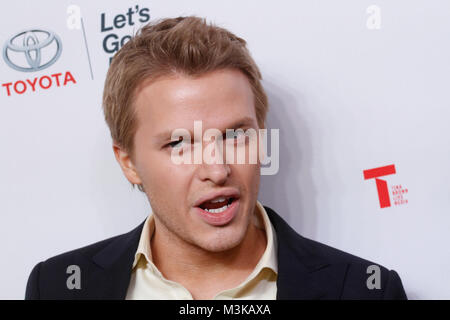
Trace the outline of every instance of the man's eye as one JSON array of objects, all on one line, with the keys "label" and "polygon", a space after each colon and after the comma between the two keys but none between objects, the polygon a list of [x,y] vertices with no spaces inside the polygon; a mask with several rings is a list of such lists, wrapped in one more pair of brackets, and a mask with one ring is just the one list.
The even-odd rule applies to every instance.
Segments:
[{"label": "man's eye", "polygon": [[238,139],[244,136],[244,131],[238,130],[239,131],[234,131],[226,132],[226,137],[224,138],[229,139]]},{"label": "man's eye", "polygon": [[234,131],[226,132],[226,139],[230,139],[239,140],[246,136],[243,130],[236,130],[238,131]]},{"label": "man's eye", "polygon": [[181,142],[182,144],[183,140],[179,140],[177,141],[173,141],[167,144],[166,146],[173,148],[176,148],[181,147]]}]

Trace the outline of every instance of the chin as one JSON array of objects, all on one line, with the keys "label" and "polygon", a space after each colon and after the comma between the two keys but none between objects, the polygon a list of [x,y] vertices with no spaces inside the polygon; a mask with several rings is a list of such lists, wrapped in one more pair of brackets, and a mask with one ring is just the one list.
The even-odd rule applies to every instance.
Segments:
[{"label": "chin", "polygon": [[220,242],[216,243],[211,244],[211,243],[204,245],[200,246],[206,251],[216,253],[227,251],[232,249],[236,247],[239,243],[230,242],[224,243],[225,242],[219,243]]},{"label": "chin", "polygon": [[214,252],[221,252],[233,249],[240,244],[245,237],[245,232],[246,228],[237,232],[234,229],[234,232],[220,232],[216,231],[217,233],[211,237],[207,239],[204,238],[197,241],[199,247],[200,247],[207,251]]}]

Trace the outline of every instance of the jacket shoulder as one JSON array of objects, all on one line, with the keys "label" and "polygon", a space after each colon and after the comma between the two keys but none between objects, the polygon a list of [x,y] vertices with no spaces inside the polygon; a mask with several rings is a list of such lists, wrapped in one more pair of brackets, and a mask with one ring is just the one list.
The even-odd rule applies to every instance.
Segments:
[{"label": "jacket shoulder", "polygon": [[[407,299],[400,278],[396,271],[387,268],[379,264],[319,242],[302,236],[298,233],[279,215],[269,207],[264,207],[277,233],[279,253],[279,264],[287,265],[288,275],[284,275],[286,287],[291,287],[292,277],[296,277],[297,267],[305,270],[315,287],[322,289],[328,288],[328,292],[334,292],[332,298],[351,299]],[[297,288],[292,288],[294,294]]]},{"label": "jacket shoulder", "polygon": [[305,250],[325,261],[331,265],[337,265],[346,266],[346,270],[341,297],[341,299],[407,299],[402,282],[397,272],[377,263],[357,256],[330,246],[311,239],[300,236]]},{"label": "jacket shoulder", "polygon": [[[46,299],[56,297],[60,297],[60,292],[67,291],[66,284],[67,279],[70,275],[71,271],[69,267],[74,266],[78,267],[82,270],[91,273],[98,267],[93,262],[96,255],[102,252],[108,252],[108,248],[116,248],[118,244],[127,242],[131,234],[135,233],[142,225],[142,224],[130,232],[115,236],[69,251],[56,255],[36,264],[30,274],[27,282],[25,296],[25,300]],[[84,276],[86,272],[81,273]]]},{"label": "jacket shoulder", "polygon": [[[340,264],[344,263],[353,264],[370,265],[377,264],[371,261],[344,251],[317,241],[301,236],[300,235],[304,248],[313,254],[320,257],[333,264]],[[385,267],[379,266],[385,269]]]},{"label": "jacket shoulder", "polygon": [[69,262],[81,262],[92,259],[95,255],[107,247],[112,243],[116,241],[120,241],[127,234],[123,234],[115,236],[90,244],[73,250],[72,250],[53,256],[42,262],[42,265],[45,265],[47,267],[54,265],[66,264]]}]

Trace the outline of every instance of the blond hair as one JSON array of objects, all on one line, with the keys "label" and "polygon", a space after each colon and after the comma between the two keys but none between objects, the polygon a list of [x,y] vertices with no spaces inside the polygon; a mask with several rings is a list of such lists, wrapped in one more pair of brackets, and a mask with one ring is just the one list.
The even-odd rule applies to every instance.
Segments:
[{"label": "blond hair", "polygon": [[[223,28],[207,23],[206,19],[190,16],[189,17],[167,18],[145,25],[121,48],[113,58],[106,77],[103,95],[103,111],[114,142],[129,153],[132,160],[134,159],[134,137],[137,127],[137,121],[133,104],[138,87],[144,82],[156,80],[157,78],[179,73],[191,76],[198,76],[212,71],[229,68],[239,69],[247,78],[253,91],[255,103],[255,111],[259,127],[264,128],[268,105],[268,99],[260,81],[262,77],[257,66],[246,47],[246,41]],[[138,188],[144,192],[142,185]]]}]

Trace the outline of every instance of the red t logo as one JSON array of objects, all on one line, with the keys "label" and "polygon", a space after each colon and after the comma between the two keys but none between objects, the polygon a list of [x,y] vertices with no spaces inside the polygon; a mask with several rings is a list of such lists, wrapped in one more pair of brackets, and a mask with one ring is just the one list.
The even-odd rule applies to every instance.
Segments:
[{"label": "red t logo", "polygon": [[381,179],[376,179],[379,177],[394,174],[396,174],[395,165],[387,165],[389,166],[380,167],[363,171],[364,177],[365,180],[375,178],[379,198],[380,206],[381,208],[390,207],[390,199],[386,181]]}]

